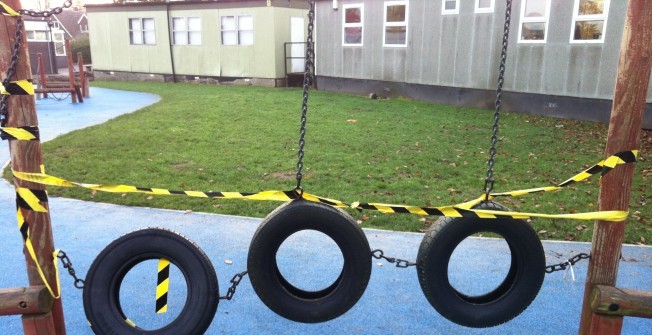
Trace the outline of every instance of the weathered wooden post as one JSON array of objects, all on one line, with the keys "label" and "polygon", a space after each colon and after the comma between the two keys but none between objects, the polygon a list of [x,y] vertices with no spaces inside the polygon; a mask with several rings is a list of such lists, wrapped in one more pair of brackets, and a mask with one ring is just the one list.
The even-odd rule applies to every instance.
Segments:
[{"label": "weathered wooden post", "polygon": [[[44,62],[43,54],[42,53],[38,53],[37,55],[39,67],[39,72],[40,80],[39,85],[40,83],[40,88],[47,88],[45,63]],[[48,93],[42,93],[44,98],[48,98]]]},{"label": "weathered wooden post", "polygon": [[85,71],[83,56],[82,52],[77,52],[77,58],[79,77],[81,90],[83,97],[89,97],[89,93],[88,82],[86,78]]},{"label": "weathered wooden post", "polygon": [[[70,45],[70,41],[66,38],[64,45],[67,57],[68,72],[69,74],[70,87],[72,102],[77,104],[77,99],[75,83],[74,68],[74,64],[71,50]],[[79,96],[81,103],[81,96]]]},{"label": "weathered wooden post", "polygon": [[[56,295],[60,294],[56,285],[57,281],[53,256],[54,251],[52,229],[48,212],[38,212],[33,210],[21,209],[25,220],[29,225],[29,236],[38,260],[46,278]],[[61,299],[55,299],[50,312],[39,314],[24,314],[22,320],[25,334],[50,335],[61,335],[66,334]],[[41,145],[39,141],[10,140],[9,144],[11,157],[12,169],[27,172],[41,172],[42,157],[41,152]],[[7,127],[38,126],[34,96],[20,95],[8,97],[8,104]],[[0,68],[3,74],[10,65],[17,25],[16,17],[0,15],[0,31],[5,32],[0,35]],[[19,52],[15,76],[11,80],[18,80],[31,79],[31,72],[24,28],[23,30],[22,45]],[[44,285],[36,267],[28,253],[24,249],[30,287]],[[16,188],[31,190],[36,193],[44,194],[45,186],[15,179]],[[0,300],[7,301],[13,295],[21,295],[13,290],[1,290],[0,295]],[[19,0],[3,0],[6,5],[16,10],[22,7]],[[38,203],[47,210],[48,206],[47,200],[43,199]],[[26,291],[25,296],[29,296],[31,289]],[[25,297],[25,304],[31,298]]]},{"label": "weathered wooden post", "polygon": [[[606,156],[617,152],[636,149],[638,145],[643,115],[652,66],[652,0],[630,0],[623,34],[618,71],[606,148]],[[616,222],[596,221],[584,295],[579,334],[604,335],[620,334],[624,315],[629,315],[621,311],[615,315],[598,314],[591,307],[591,302],[596,299],[596,295],[609,294],[609,290],[597,285],[615,287],[624,234],[625,222]],[[630,164],[620,166],[602,178],[599,196],[599,210],[628,210],[634,166]],[[652,294],[638,291],[629,291],[626,299],[638,301],[641,311],[637,315],[648,315]],[[613,303],[610,308],[616,311],[623,306]],[[648,309],[646,314],[643,309]]]}]

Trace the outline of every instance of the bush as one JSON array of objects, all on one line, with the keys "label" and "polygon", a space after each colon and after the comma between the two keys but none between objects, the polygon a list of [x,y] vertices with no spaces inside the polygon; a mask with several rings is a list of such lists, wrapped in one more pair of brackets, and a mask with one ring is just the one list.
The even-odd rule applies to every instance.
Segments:
[{"label": "bush", "polygon": [[76,63],[78,62],[77,57],[77,52],[81,52],[85,64],[92,64],[92,60],[91,56],[89,35],[83,35],[74,40],[71,40],[70,44],[74,62]]}]

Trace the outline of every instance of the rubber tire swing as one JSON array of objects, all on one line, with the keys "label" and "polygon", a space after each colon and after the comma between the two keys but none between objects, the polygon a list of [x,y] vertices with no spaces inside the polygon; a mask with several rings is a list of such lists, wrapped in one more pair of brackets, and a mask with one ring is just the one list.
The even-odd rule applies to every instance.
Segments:
[{"label": "rubber tire swing", "polygon": [[[323,204],[300,200],[295,200],[279,207],[267,216],[256,231],[251,243],[248,256],[249,279],[258,297],[274,312],[290,320],[306,323],[314,323],[327,321],[342,315],[355,305],[365,290],[369,280],[371,271],[371,261],[369,244],[362,230],[349,214],[343,211]],[[328,287],[319,291],[305,291],[294,286],[285,279],[278,268],[276,257],[279,248],[288,237],[301,230],[314,230],[329,236],[339,247],[343,257],[343,268],[338,278]]]},{"label": "rubber tire swing", "polygon": [[[486,219],[445,217],[438,220],[426,233],[420,246],[417,258],[417,273],[424,295],[433,307],[448,320],[467,327],[491,327],[507,322],[518,315],[528,307],[540,290],[545,274],[545,254],[537,234],[526,221],[509,218]],[[511,266],[503,282],[491,292],[477,296],[470,296],[460,292],[451,285],[448,275],[448,267],[453,251],[465,238],[480,232],[491,232],[502,236],[508,245],[511,253]],[[485,202],[475,208],[482,209],[508,211],[505,207],[492,202]]]},{"label": "rubber tire swing", "polygon": [[[152,334],[161,335],[202,334],[210,326],[219,302],[219,288],[216,274],[210,260],[200,248],[188,239],[174,232],[158,228],[149,228],[136,231],[123,236],[109,244],[96,258],[88,271],[83,294],[84,310],[93,331],[97,334]],[[120,287],[125,276],[133,267],[144,261],[162,258],[167,259],[178,268],[183,275],[187,285],[187,296],[185,304],[178,316],[169,324],[159,329],[148,331],[129,324],[120,304]]]}]

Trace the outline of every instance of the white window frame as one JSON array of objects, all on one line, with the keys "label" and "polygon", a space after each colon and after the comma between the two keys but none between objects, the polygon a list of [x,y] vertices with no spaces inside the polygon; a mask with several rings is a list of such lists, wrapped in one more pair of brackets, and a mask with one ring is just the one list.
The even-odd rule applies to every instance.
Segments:
[{"label": "white window frame", "polygon": [[[49,31],[47,30],[26,30],[26,40],[29,42],[49,42],[50,40]],[[45,37],[44,39],[35,38],[37,37],[37,32],[43,33]]]},{"label": "white window frame", "polygon": [[[392,47],[403,48],[407,47],[409,35],[409,27],[408,23],[409,19],[409,0],[396,0],[394,1],[385,1],[384,5],[383,16],[383,47]],[[386,27],[400,27],[405,25],[406,33],[405,40],[405,44],[386,44]],[[391,6],[395,6],[398,5],[405,5],[405,21],[401,22],[387,22],[387,8]]]},{"label": "white window frame", "polygon": [[[342,16],[342,46],[363,46],[364,38],[364,3],[359,3],[357,4],[349,4],[343,5]],[[346,43],[346,28],[361,28],[361,38],[360,43]],[[360,23],[346,23],[346,10],[352,8],[359,8],[360,12]]]},{"label": "white window frame", "polygon": [[[65,43],[65,33],[62,31],[55,31],[57,32],[52,32],[53,39],[55,52],[55,56],[66,56]],[[57,44],[61,44],[58,47]],[[60,38],[57,37],[59,36]]]},{"label": "white window frame", "polygon": [[493,13],[495,9],[495,0],[490,0],[490,7],[488,8],[481,8],[479,7],[480,3],[480,0],[475,0],[475,13]]},{"label": "white window frame", "polygon": [[[549,34],[550,11],[551,9],[551,0],[546,0],[546,8],[544,16],[538,17],[525,17],[525,11],[526,5],[525,1],[529,0],[524,0],[521,4],[521,8],[519,24],[518,33],[518,43],[544,44],[547,42],[547,38]],[[544,40],[526,40],[522,39],[522,32],[524,23],[544,23]]]},{"label": "white window frame", "polygon": [[[195,46],[202,45],[201,17],[195,16],[176,16],[172,18],[172,27],[173,45],[182,45]],[[186,37],[186,43],[179,43],[174,39],[175,33],[185,33]],[[191,30],[189,24],[189,19],[199,19],[199,30]],[[197,31],[199,34],[199,43],[191,43],[191,39],[190,37],[191,33],[196,33]],[[182,29],[175,29],[174,22],[175,19],[183,19],[183,25]]]},{"label": "white window frame", "polygon": [[[450,15],[459,14],[459,12],[460,0],[442,0],[442,9],[441,14],[444,15]],[[455,1],[455,9],[451,10],[446,10],[446,2],[450,2],[448,1]]]},{"label": "white window frame", "polygon": [[[156,23],[154,17],[128,17],[129,39],[130,45],[156,45]],[[145,33],[151,30],[154,34],[154,40],[151,44],[146,42]],[[130,27],[131,20],[140,20],[140,29],[135,30]],[[154,28],[150,30],[145,30],[144,20],[152,20],[153,24],[154,24]],[[141,43],[133,43],[133,34],[138,33],[141,35]]]},{"label": "white window frame", "polygon": [[[250,14],[242,14],[240,15],[221,15],[219,20],[220,30],[220,42],[222,46],[253,46],[255,43],[255,33],[254,35],[255,30],[254,15]],[[233,17],[235,24],[235,30],[222,30],[222,17]],[[224,44],[223,35],[224,31],[229,32],[236,32],[236,44]],[[252,31],[252,44],[241,44],[240,33],[242,31]],[[240,29],[240,17],[247,17],[251,17],[252,23],[252,28],[244,30],[245,29]]]},{"label": "white window frame", "polygon": [[[607,27],[608,13],[609,15],[610,0],[605,0],[604,5],[604,9],[603,14],[591,15],[579,15],[579,0],[575,0],[573,8],[573,15],[571,24],[570,43],[576,44],[597,43],[604,43]],[[575,30],[575,26],[577,21],[604,21],[603,26],[603,30],[600,39],[592,40],[575,40],[574,37]]]}]

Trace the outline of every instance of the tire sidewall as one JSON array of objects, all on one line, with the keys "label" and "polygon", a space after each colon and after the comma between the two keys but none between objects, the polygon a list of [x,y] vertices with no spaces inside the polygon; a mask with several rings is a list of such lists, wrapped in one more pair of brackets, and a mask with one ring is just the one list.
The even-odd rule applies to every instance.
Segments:
[{"label": "tire sidewall", "polygon": [[[345,212],[325,205],[300,200],[285,204],[265,219],[253,237],[248,256],[248,269],[251,283],[255,291],[264,303],[277,314],[294,321],[308,323],[322,322],[338,317],[353,307],[362,295],[367,285],[371,271],[370,249],[365,235],[352,218]],[[284,285],[277,265],[276,256],[278,249],[288,237],[303,230],[314,230],[329,236],[338,246],[343,257],[343,267],[340,276],[332,286],[332,290],[323,296],[307,299],[291,292]]]},{"label": "tire sidewall", "polygon": [[[106,247],[95,260],[89,269],[83,295],[85,313],[94,331],[99,334],[151,334],[162,335],[201,334],[210,324],[216,311],[219,300],[219,291],[216,274],[206,255],[192,242],[173,232],[161,229],[144,229],[123,236]],[[125,276],[132,268],[143,261],[162,258],[167,259],[178,268],[183,275],[187,285],[187,296],[185,305],[179,315],[169,324],[159,329],[149,331],[130,326],[125,320],[125,316],[121,309],[119,301],[120,287]]]}]

